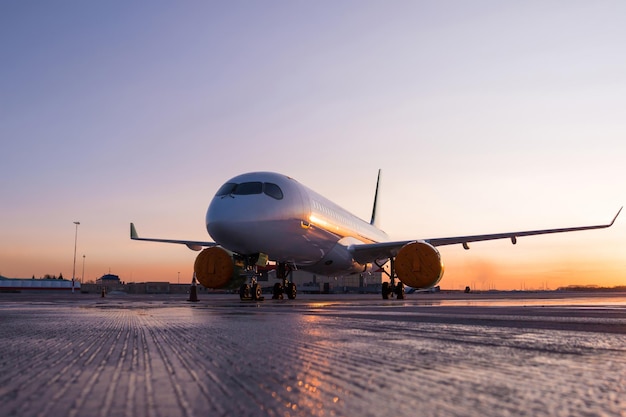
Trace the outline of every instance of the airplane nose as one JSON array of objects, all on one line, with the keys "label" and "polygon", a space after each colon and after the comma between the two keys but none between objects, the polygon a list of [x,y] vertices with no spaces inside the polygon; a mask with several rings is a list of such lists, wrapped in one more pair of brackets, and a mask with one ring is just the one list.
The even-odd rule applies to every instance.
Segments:
[{"label": "airplane nose", "polygon": [[228,196],[224,197],[215,197],[211,203],[207,211],[206,222],[206,227],[208,232],[215,242],[231,250],[243,253],[249,252],[257,237],[256,231],[259,226],[259,222],[265,219],[260,215],[259,204],[238,197],[234,198]]},{"label": "airplane nose", "polygon": [[241,223],[245,221],[247,217],[243,205],[235,201],[230,197],[219,198],[215,197],[211,203],[207,211],[206,220],[207,231],[216,242],[222,242],[230,236],[237,234]]},{"label": "airplane nose", "polygon": [[232,247],[239,246],[237,243],[246,242],[241,232],[241,224],[230,221],[212,221],[207,223],[206,227],[208,232],[215,242]]},{"label": "airplane nose", "polygon": [[215,242],[229,250],[243,254],[251,254],[270,250],[278,240],[277,235],[303,217],[302,200],[297,188],[288,178],[270,173],[252,173],[233,178],[221,187],[213,198],[208,208],[206,218],[206,229]]}]

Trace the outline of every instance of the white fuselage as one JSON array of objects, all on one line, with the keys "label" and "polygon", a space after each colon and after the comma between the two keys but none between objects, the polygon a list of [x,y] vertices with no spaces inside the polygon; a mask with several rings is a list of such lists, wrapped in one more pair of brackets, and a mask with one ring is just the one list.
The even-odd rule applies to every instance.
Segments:
[{"label": "white fuselage", "polygon": [[379,229],[348,212],[332,202],[287,176],[269,172],[255,172],[237,176],[228,181],[217,193],[208,207],[206,218],[207,230],[216,243],[227,249],[244,255],[267,254],[270,260],[291,264],[300,268],[327,275],[335,275],[365,271],[371,265],[361,265],[355,262],[347,248],[350,244],[383,242],[388,240],[387,235]]}]

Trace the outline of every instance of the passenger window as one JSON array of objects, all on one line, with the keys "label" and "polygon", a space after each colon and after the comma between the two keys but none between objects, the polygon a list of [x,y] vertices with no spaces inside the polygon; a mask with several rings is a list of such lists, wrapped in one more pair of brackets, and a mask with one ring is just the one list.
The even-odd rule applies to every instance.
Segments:
[{"label": "passenger window", "polygon": [[232,183],[225,183],[225,184],[221,186],[219,190],[217,191],[216,196],[223,196],[231,194],[237,185],[238,184]]},{"label": "passenger window", "polygon": [[263,186],[261,182],[248,182],[242,183],[237,185],[235,189],[233,194],[238,195],[242,195],[261,194]]},{"label": "passenger window", "polygon": [[269,196],[278,200],[279,200],[283,198],[283,194],[281,188],[277,185],[273,183],[264,183],[264,193]]}]

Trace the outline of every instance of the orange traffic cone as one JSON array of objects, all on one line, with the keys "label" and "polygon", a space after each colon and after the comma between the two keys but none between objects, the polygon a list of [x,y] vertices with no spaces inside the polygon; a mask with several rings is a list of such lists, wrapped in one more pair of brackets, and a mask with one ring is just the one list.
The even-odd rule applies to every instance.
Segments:
[{"label": "orange traffic cone", "polygon": [[194,274],[190,288],[189,297],[188,301],[195,302],[199,301],[197,295],[197,286],[195,274]]}]

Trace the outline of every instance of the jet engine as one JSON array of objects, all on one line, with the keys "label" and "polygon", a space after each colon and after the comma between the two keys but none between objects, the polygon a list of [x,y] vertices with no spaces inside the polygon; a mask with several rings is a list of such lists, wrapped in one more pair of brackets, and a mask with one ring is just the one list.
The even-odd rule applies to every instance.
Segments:
[{"label": "jet engine", "polygon": [[232,255],[223,248],[214,246],[204,249],[197,257],[194,264],[194,269],[195,275],[200,284],[207,288],[217,289],[226,287],[233,279],[235,271],[235,267]]},{"label": "jet engine", "polygon": [[436,248],[426,242],[420,241],[409,243],[402,247],[395,258],[395,270],[398,277],[405,285],[415,288],[429,288],[435,286],[441,279],[443,275],[444,269],[440,254]]}]

